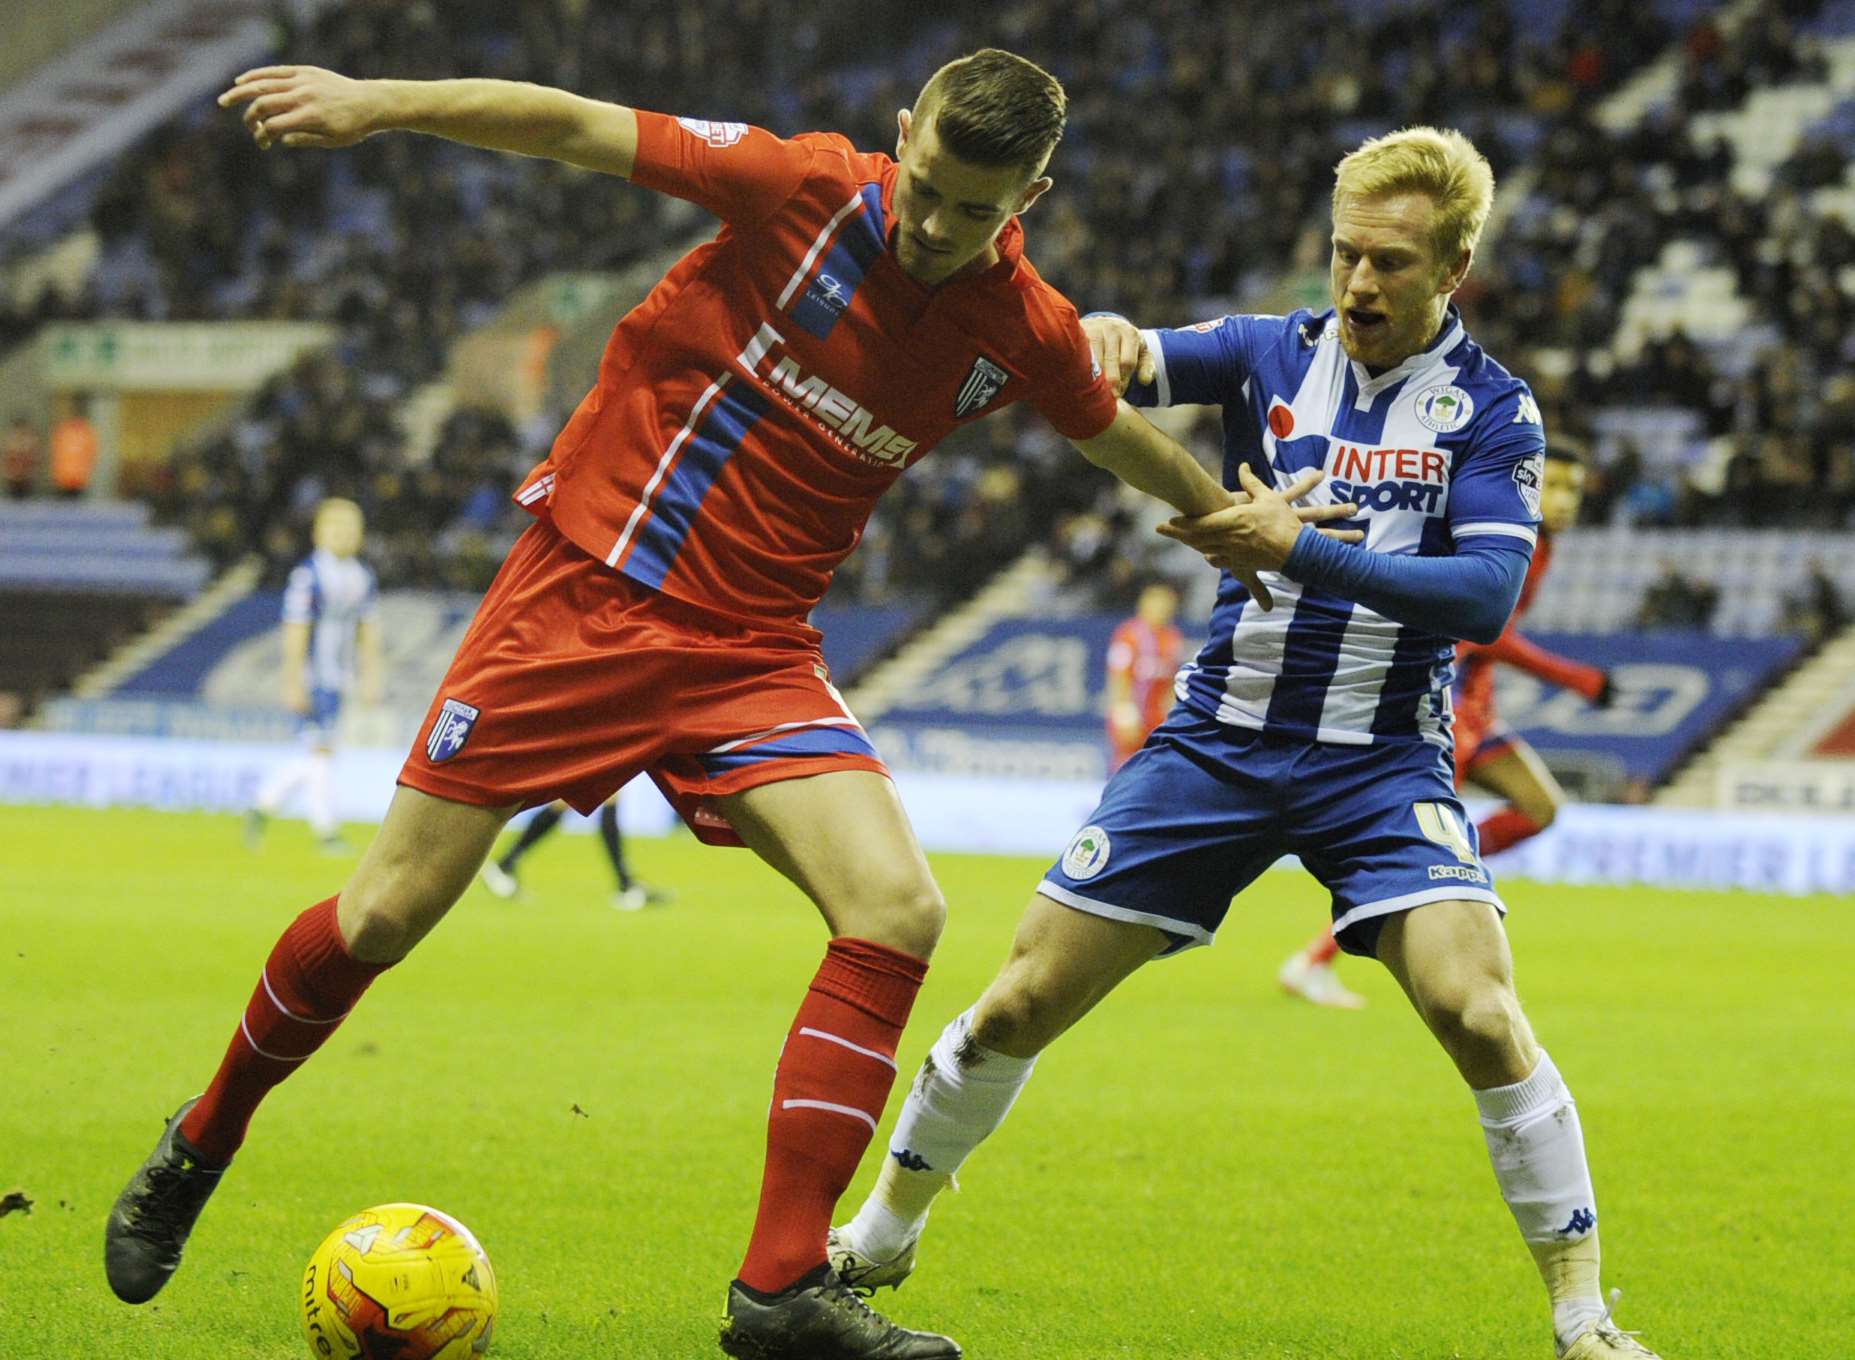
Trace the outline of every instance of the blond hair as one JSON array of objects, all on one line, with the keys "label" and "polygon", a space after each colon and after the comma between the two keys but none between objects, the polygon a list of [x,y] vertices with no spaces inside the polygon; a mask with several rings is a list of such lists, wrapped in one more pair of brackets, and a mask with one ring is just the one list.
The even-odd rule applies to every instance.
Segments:
[{"label": "blond hair", "polygon": [[962,160],[990,168],[1027,166],[1033,176],[1041,172],[1066,129],[1067,95],[1056,77],[1029,60],[1000,49],[986,48],[942,66],[926,82],[916,99],[912,115],[919,121],[934,116],[934,126],[943,145]]},{"label": "blond hair", "polygon": [[352,516],[364,522],[364,516],[360,506],[353,500],[342,497],[327,497],[318,504],[314,517],[314,522],[319,525],[326,520],[341,516]]},{"label": "blond hair", "polygon": [[1428,195],[1436,207],[1433,241],[1440,262],[1452,262],[1463,251],[1475,249],[1492,207],[1494,180],[1490,163],[1465,135],[1454,129],[1414,126],[1367,140],[1338,163],[1331,204],[1336,215],[1346,200],[1373,198],[1401,192],[1419,192]]}]

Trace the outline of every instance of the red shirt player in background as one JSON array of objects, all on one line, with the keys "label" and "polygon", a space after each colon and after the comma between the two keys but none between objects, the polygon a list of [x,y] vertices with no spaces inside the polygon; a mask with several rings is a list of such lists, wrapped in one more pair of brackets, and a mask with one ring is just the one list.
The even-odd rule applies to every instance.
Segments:
[{"label": "red shirt player in background", "polygon": [[[1494,855],[1542,831],[1553,822],[1566,796],[1536,750],[1496,716],[1494,704],[1495,664],[1513,665],[1550,684],[1575,691],[1599,707],[1607,707],[1613,694],[1609,676],[1602,669],[1553,654],[1520,636],[1518,627],[1552,559],[1553,535],[1575,524],[1585,484],[1585,467],[1576,453],[1561,445],[1548,446],[1541,485],[1541,522],[1537,544],[1515,610],[1501,636],[1491,644],[1460,643],[1456,654],[1457,678],[1453,694],[1456,785],[1473,784],[1501,797],[1506,803],[1475,826],[1481,854]],[[1332,969],[1337,947],[1330,928],[1285,963],[1278,976],[1285,990],[1318,1004],[1354,1009],[1364,1006],[1363,999],[1342,985]]]},{"label": "red shirt player in background", "polygon": [[612,334],[594,387],[516,497],[536,518],[505,560],[434,700],[381,830],[343,891],[305,911],[277,942],[211,1085],[177,1114],[110,1214],[107,1271],[118,1297],[139,1303],[160,1290],[263,1096],[319,1048],[378,973],[405,956],[468,887],[509,815],[560,797],[588,813],[639,772],[648,770],[703,840],[749,845],[812,897],[833,937],[785,1041],[774,1079],[760,1209],[719,1337],[723,1350],[766,1360],[819,1356],[949,1360],[961,1352],[948,1338],[903,1330],[867,1308],[830,1269],[824,1250],[831,1214],[880,1119],[895,1072],[893,1055],[946,909],[877,753],[832,686],[807,619],[883,490],[951,430],[1020,399],[1030,401],[1092,461],[1193,516],[1232,504],[1232,495],[1116,396],[1094,367],[1074,309],[1025,259],[1019,218],[1052,184],[1042,172],[1064,128],[1066,99],[1056,79],[1015,55],[990,49],[941,68],[899,118],[896,158],[861,152],[834,133],[783,138],[741,124],[669,117],[528,84],[492,80],[356,81],[315,67],[275,66],[244,73],[220,103],[240,106],[259,147],[346,147],[382,130],[415,131],[605,172],[704,205],[723,221],[718,237],[688,253]]},{"label": "red shirt player in background", "polygon": [[1173,682],[1183,659],[1183,637],[1174,623],[1180,600],[1178,589],[1168,582],[1156,579],[1140,590],[1135,613],[1117,626],[1111,637],[1106,662],[1108,699],[1107,732],[1110,752],[1108,771],[1111,775],[1142,746],[1148,735],[1164,721],[1174,702]]},{"label": "red shirt player in background", "polygon": [[1501,637],[1487,645],[1464,643],[1458,646],[1454,736],[1458,786],[1471,783],[1501,797],[1507,805],[1478,822],[1476,830],[1482,855],[1495,855],[1551,826],[1566,796],[1536,751],[1496,716],[1494,696],[1496,663],[1510,664],[1552,685],[1573,690],[1598,707],[1608,707],[1613,693],[1609,676],[1597,667],[1555,655],[1520,636],[1518,628],[1553,557],[1553,534],[1575,523],[1584,488],[1585,467],[1576,455],[1562,446],[1548,446],[1542,482],[1542,521],[1539,541],[1515,611]]}]

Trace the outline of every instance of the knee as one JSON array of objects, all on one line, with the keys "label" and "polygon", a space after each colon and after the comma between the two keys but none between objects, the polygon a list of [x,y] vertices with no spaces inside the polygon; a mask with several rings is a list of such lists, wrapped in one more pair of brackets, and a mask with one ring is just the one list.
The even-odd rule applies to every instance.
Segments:
[{"label": "knee", "polygon": [[883,885],[859,895],[860,900],[839,924],[840,933],[858,936],[923,959],[931,957],[946,922],[946,902],[932,879],[911,879]]},{"label": "knee", "polygon": [[1030,968],[1010,968],[991,986],[975,1008],[971,1029],[976,1041],[985,1048],[1021,1059],[1035,1056],[1064,1029],[1066,1017],[1059,992]]},{"label": "knee", "polygon": [[368,963],[394,963],[405,957],[449,904],[429,901],[429,890],[416,874],[373,868],[364,863],[340,894],[337,907],[337,921],[344,945],[353,957]]},{"label": "knee", "polygon": [[1533,1048],[1532,1037],[1510,982],[1494,978],[1476,978],[1428,999],[1424,1012],[1432,1030],[1465,1077],[1478,1087],[1509,1084],[1523,1079],[1532,1066]]},{"label": "knee", "polygon": [[1543,793],[1522,810],[1535,825],[1542,831],[1551,826],[1556,819],[1562,804],[1561,799],[1548,791]]}]

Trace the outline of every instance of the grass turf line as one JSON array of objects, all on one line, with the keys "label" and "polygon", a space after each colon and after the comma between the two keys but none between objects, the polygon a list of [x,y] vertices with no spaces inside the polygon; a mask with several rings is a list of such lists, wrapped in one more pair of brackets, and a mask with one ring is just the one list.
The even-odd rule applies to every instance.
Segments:
[{"label": "grass turf line", "polygon": [[[825,934],[803,899],[750,856],[672,840],[634,843],[638,871],[680,893],[671,909],[620,915],[595,841],[561,836],[523,863],[525,897],[508,904],[476,888],[410,960],[384,978],[321,1055],[271,1097],[170,1288],[141,1309],[116,1303],[101,1275],[101,1222],[173,1105],[206,1082],[278,929],[347,874],[286,823],[252,856],[230,818],[9,807],[0,812],[0,1191],[23,1189],[34,1210],[0,1217],[0,1359],[296,1360],[296,1283],[315,1242],[352,1209],[399,1198],[439,1204],[475,1229],[498,1267],[504,1306],[493,1355],[510,1360],[705,1356],[754,1211],[772,1063]],[[1360,1015],[1316,1011],[1279,996],[1274,967],[1320,920],[1322,893],[1299,874],[1270,874],[1234,909],[1219,946],[1147,968],[1051,1050],[1014,1114],[936,1210],[916,1279],[878,1302],[905,1323],[950,1331],[976,1360],[1232,1360],[1491,1360],[1551,1356],[1541,1288],[1495,1191],[1470,1101],[1385,974],[1364,960],[1341,965],[1372,1004]],[[1846,901],[1514,885],[1510,926],[1529,1015],[1579,1098],[1598,1188],[1608,1283],[1625,1287],[1622,1320],[1673,1360],[1854,1355],[1855,1287],[1843,1265],[1855,1113],[1849,1070],[1855,929]],[[904,1074],[993,974],[1042,861],[935,856],[952,919],[900,1054]],[[879,1140],[850,1193],[854,1205],[879,1164]]]}]

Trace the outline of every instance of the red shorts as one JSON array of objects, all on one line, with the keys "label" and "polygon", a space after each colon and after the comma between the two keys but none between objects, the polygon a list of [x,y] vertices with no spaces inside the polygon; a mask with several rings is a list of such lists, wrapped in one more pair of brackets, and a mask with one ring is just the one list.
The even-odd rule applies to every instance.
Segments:
[{"label": "red shorts", "polygon": [[764,784],[846,769],[889,773],[833,686],[814,638],[703,609],[642,586],[587,555],[545,521],[536,521],[517,541],[485,597],[430,707],[398,782],[437,797],[483,806],[537,805],[559,797],[588,814],[640,772],[647,772],[698,837],[711,844],[742,844],[713,800]]},{"label": "red shorts", "polygon": [[1454,709],[1453,735],[1455,746],[1456,782],[1459,788],[1477,764],[1501,754],[1512,747],[1518,735],[1494,713],[1491,705],[1462,703]]}]

